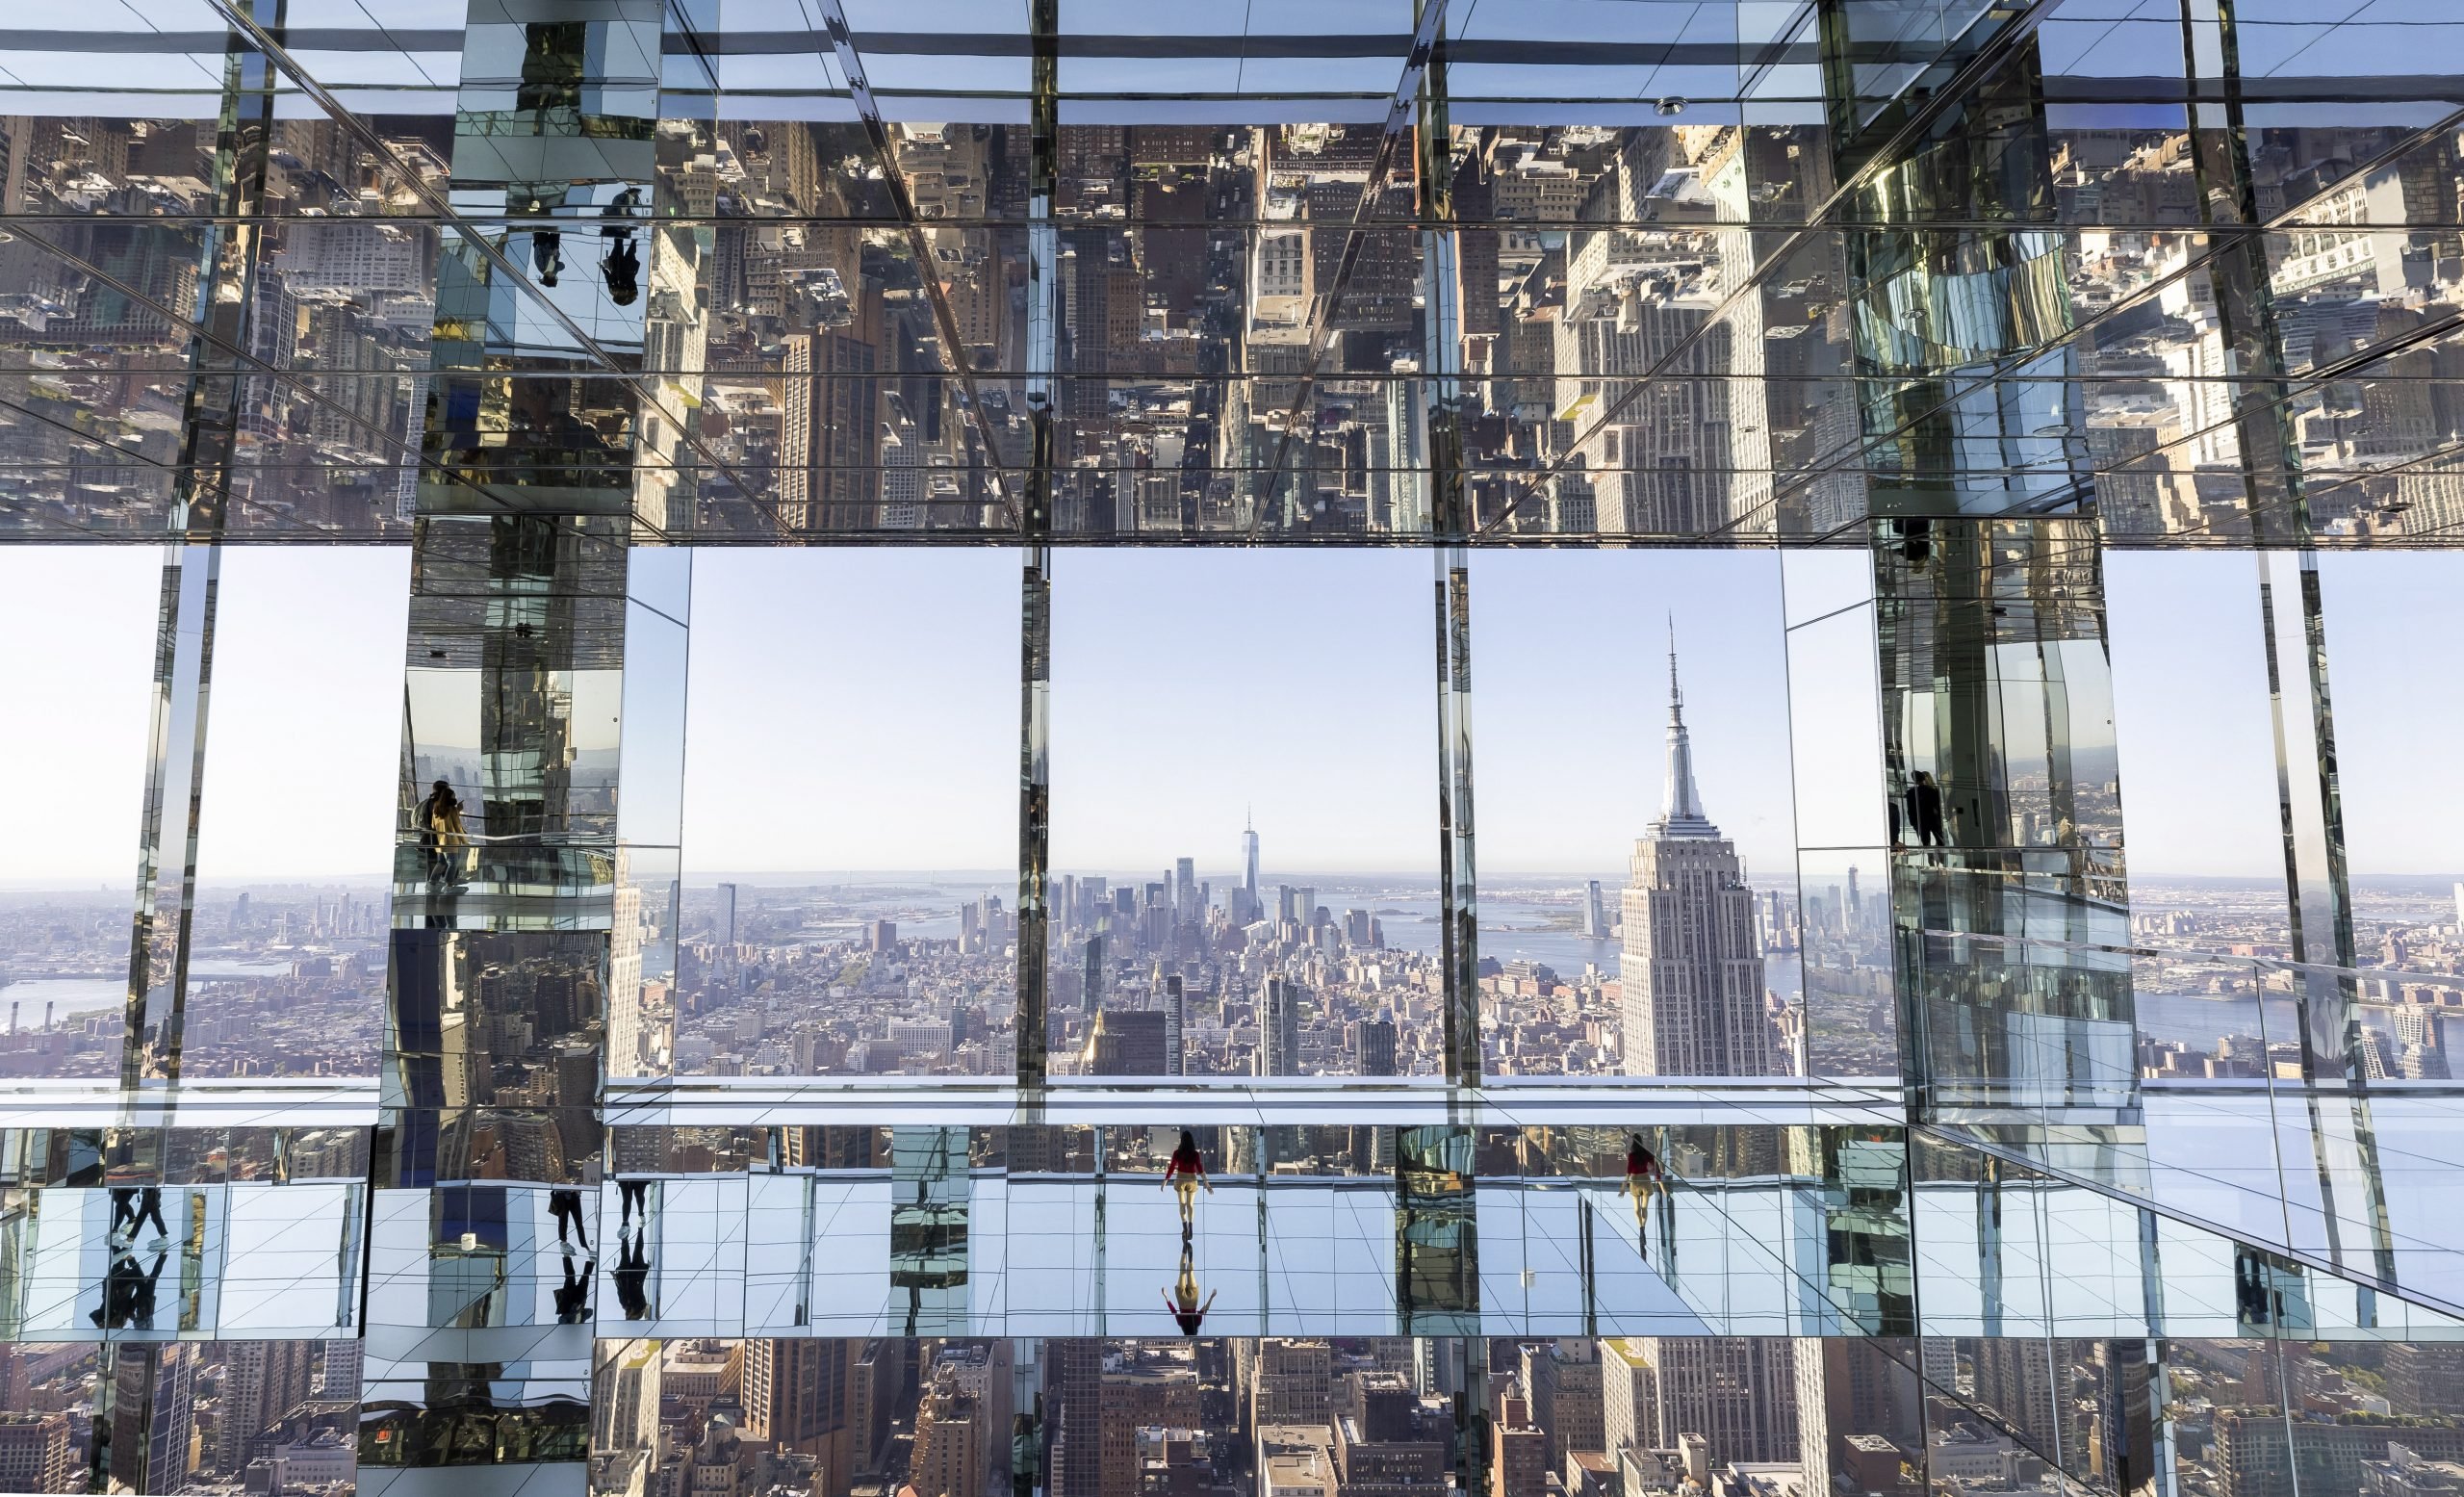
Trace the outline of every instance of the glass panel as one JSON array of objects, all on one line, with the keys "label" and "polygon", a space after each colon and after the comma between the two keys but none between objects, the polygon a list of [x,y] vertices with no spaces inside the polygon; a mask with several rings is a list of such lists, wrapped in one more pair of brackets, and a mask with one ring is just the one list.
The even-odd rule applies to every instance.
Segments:
[{"label": "glass panel", "polygon": [[2290,957],[2285,849],[2275,730],[2270,710],[2270,663],[2259,606],[2257,574],[2247,555],[2114,552],[2105,558],[2120,774],[2131,865],[2132,941],[2169,958],[2139,968],[2144,1034],[2169,1029],[2169,1009],[2209,1043],[2219,1035],[2178,1000],[2206,993],[2231,993],[2230,967],[2204,967],[2193,954]]},{"label": "glass panel", "polygon": [[403,550],[234,548],[222,558],[198,844],[199,901],[191,935],[181,1068],[183,1076],[373,1076],[377,1071],[394,826],[390,809],[400,783],[399,691],[394,680],[405,632],[409,556]]},{"label": "glass panel", "polygon": [[[1014,1075],[1018,627],[1018,561],[1013,552],[890,550],[706,552],[696,557],[683,801],[684,892],[677,981],[676,1072],[681,1076]],[[790,789],[777,778],[783,763],[801,765]]]},{"label": "glass panel", "polygon": [[38,706],[38,716],[0,737],[0,760],[9,783],[30,787],[7,865],[10,983],[0,993],[12,1010],[7,1070],[18,1076],[116,1076],[124,1041],[132,913],[153,715],[156,629],[164,586],[164,554],[156,547],[0,547],[0,627],[10,638],[52,644],[11,651],[5,666],[8,700]]},{"label": "glass panel", "polygon": [[1511,1074],[1762,1075],[1796,1070],[1782,1036],[1801,1029],[1799,970],[1785,941],[1798,920],[1786,656],[1781,623],[1781,568],[1777,552],[1481,552],[1472,566],[1478,760],[1484,1035],[1490,1071]]},{"label": "glass panel", "polygon": [[1798,917],[1776,938],[1800,948],[1805,985],[1800,1024],[1787,1038],[1798,1074],[1891,1076],[1899,1065],[1886,839],[1894,820],[1883,798],[1881,707],[1870,644],[1876,627],[1870,561],[1862,552],[1790,550],[1781,553],[1787,617],[1787,689],[1797,838]]},{"label": "glass panel", "polygon": [[2457,556],[2443,553],[2339,553],[2321,556],[2320,576],[2334,713],[2335,755],[2359,961],[2405,972],[2453,973],[2447,939],[2435,928],[2464,924],[2452,875],[2464,866],[2464,812],[2445,787],[2451,774],[2443,747],[2464,736],[2464,688],[2438,658],[2433,623],[2464,575]]},{"label": "glass panel", "polygon": [[[1430,823],[1432,581],[1424,556],[1400,552],[1066,552],[1057,560],[1053,603],[1051,1053],[1084,1074],[1173,1074],[1171,1031],[1179,1030],[1182,1075],[1419,1074],[1435,1069],[1439,1034],[1435,840]],[[1223,658],[1221,630],[1246,634],[1254,618],[1275,644],[1255,663]]]}]

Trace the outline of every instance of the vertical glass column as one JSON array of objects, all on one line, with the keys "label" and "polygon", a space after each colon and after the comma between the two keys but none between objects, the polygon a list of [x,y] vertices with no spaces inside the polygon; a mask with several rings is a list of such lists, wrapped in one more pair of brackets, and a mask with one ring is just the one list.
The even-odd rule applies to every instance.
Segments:
[{"label": "vertical glass column", "polygon": [[2316,1200],[2316,1223],[2296,1230],[2292,1246],[2320,1252],[2340,1267],[2393,1289],[2398,1278],[2383,1172],[2368,1093],[2370,1082],[2387,1080],[2380,1050],[2364,1035],[2356,968],[2358,962],[2327,667],[2325,624],[2316,553],[2263,550],[2256,555],[2287,889],[2290,947],[2295,968],[2300,1047],[2301,1119],[2277,1118],[2278,1128],[2297,1127],[2308,1136],[2315,1184],[2284,1181],[2288,1200]]},{"label": "vertical glass column", "polygon": [[1880,524],[1875,551],[1886,785],[1893,814],[1890,863],[1905,1072],[1916,1120],[2020,1123],[2066,1117],[2072,1108],[2118,1123],[2137,1099],[2125,892],[2097,546],[2090,520],[1939,520],[1922,531]]},{"label": "vertical glass column", "polygon": [[[467,27],[414,554],[381,1122],[373,1167],[362,1482],[459,1486],[472,1463],[518,1467],[532,1490],[584,1489],[594,1311],[603,1284],[629,1313],[655,1274],[656,1192],[603,1176],[603,1079],[656,1072],[667,1050],[652,982],[672,939],[688,571],[683,555],[632,550],[665,518],[665,486],[636,477],[659,462],[676,423],[643,371],[643,264],[652,202],[662,8],[649,0],[586,0],[553,7],[474,4]],[[603,1240],[601,1190],[625,1198]],[[620,801],[619,781],[638,773],[640,795]]]},{"label": "vertical glass column", "polygon": [[1024,553],[1021,586],[1021,703],[1019,801],[1019,877],[1016,947],[1015,1079],[1021,1090],[1038,1091],[1045,1085],[1048,1070],[1050,770],[1052,547],[1031,544]]},{"label": "vertical glass column", "polygon": [[[1904,1070],[1920,1121],[1958,1108],[1979,1123],[2130,1105],[2136,1095],[2120,845],[2095,525],[2073,515],[2092,502],[2067,344],[2070,318],[2037,39],[1954,2],[1929,9],[1939,56],[1904,65],[1965,94],[1921,107],[1909,77],[1871,75],[1856,5],[1826,5],[1821,43],[1837,177],[1861,180],[1850,205],[1849,287],[1871,482],[1878,632]],[[1899,142],[1920,107],[1932,112],[1922,141]]]},{"label": "vertical glass column", "polygon": [[1053,500],[1055,464],[1054,374],[1058,363],[1059,257],[1053,213],[1058,175],[1058,0],[1033,0],[1029,13],[1033,57],[1027,200],[1026,401],[1030,426],[1030,467],[1020,526],[1026,545],[1021,569],[1021,690],[1014,1074],[1020,1089],[1040,1090],[1047,1080],[1049,1052],[1050,833],[1049,771]]},{"label": "vertical glass column", "polygon": [[[2320,584],[2315,552],[2260,552],[2256,560],[2285,862],[2292,960],[2312,968],[2350,968],[2356,963],[2356,951],[2337,772]],[[2348,974],[2315,970],[2301,986],[2303,1078],[2333,1080],[2363,1073],[2353,982]]]},{"label": "vertical glass column", "polygon": [[[161,597],[147,779],[141,820],[120,1080],[123,1087],[179,1079],[219,566],[246,376],[260,226],[273,113],[269,61],[234,30],[226,46],[213,165],[213,218],[203,223],[195,303],[175,310],[193,317],[181,411],[182,435]],[[248,16],[261,27],[282,27],[286,0],[253,0]]]},{"label": "vertical glass column", "polygon": [[1429,524],[1435,535],[1440,838],[1441,948],[1444,985],[1444,1073],[1454,1085],[1478,1085],[1482,1072],[1477,979],[1477,894],[1473,780],[1468,536],[1474,527],[1464,452],[1462,245],[1455,218],[1453,181],[1457,167],[1448,107],[1447,39],[1442,16],[1429,17],[1432,0],[1420,0],[1419,30],[1434,27],[1433,42],[1417,90],[1415,184],[1420,198],[1423,359],[1425,453],[1412,452],[1408,434],[1394,446],[1398,462],[1425,460]]},{"label": "vertical glass column", "polygon": [[[2194,87],[2188,138],[2197,210],[2211,236],[2204,272],[2210,297],[2192,329],[2204,370],[2225,380],[2232,434],[2243,482],[2243,515],[2206,515],[2208,525],[2263,545],[2299,544],[2310,535],[2311,526],[2275,295],[2250,155],[2235,0],[2184,0],[2181,11],[2185,67]],[[2116,515],[2114,529],[2164,528]]]},{"label": "vertical glass column", "polygon": [[[1970,95],[1934,115],[1922,141],[1911,144],[1895,140],[1924,90],[1896,93],[1892,79],[1867,79],[1851,60],[1864,39],[1855,24],[1861,13],[1903,22],[1902,9],[1826,5],[1822,36],[1835,178],[1844,182],[1869,172],[1845,205],[1849,303],[1873,513],[1915,516],[2040,511],[2083,503],[2087,466],[2075,355],[2065,339],[2072,322],[2038,45],[2031,35],[2006,40],[2002,27],[1964,15],[1985,8],[1968,0],[1950,0],[1936,9],[1949,38],[1934,70],[1958,69],[1974,81]],[[1869,167],[1874,152],[1904,143],[1879,171]]]},{"label": "vertical glass column", "polygon": [[968,1129],[961,1127],[900,1127],[890,1130],[891,1200],[889,1226],[891,1326],[896,1334],[909,1337],[964,1335],[969,1324],[969,1262],[968,1228],[971,1188]]},{"label": "vertical glass column", "polygon": [[1397,1300],[1400,1334],[1418,1336],[1476,1336],[1480,1329],[1474,1159],[1476,1138],[1469,1126],[1443,1124],[1401,1128],[1396,1138]]},{"label": "vertical glass column", "polygon": [[1436,547],[1435,629],[1438,661],[1441,944],[1444,990],[1444,1075],[1453,1085],[1477,1086],[1482,1080],[1483,1055],[1480,1028],[1476,868],[1475,857],[1468,547],[1459,544]]},{"label": "vertical glass column", "polygon": [[1796,1224],[1790,1250],[1797,1259],[1792,1268],[1805,1301],[1798,1333],[1809,1336],[1907,1337],[1916,1333],[1916,1308],[1908,1140],[1904,1128],[1830,1125],[1791,1128],[1784,1135]]}]

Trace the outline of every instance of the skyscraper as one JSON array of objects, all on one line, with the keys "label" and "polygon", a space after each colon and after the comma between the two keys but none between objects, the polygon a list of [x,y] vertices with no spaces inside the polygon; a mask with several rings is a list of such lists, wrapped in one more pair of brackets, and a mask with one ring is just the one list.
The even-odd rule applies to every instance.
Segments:
[{"label": "skyscraper", "polygon": [[1662,813],[1634,843],[1623,907],[1623,1062],[1628,1074],[1679,1076],[1758,1075],[1774,1071],[1775,1048],[1762,1002],[1762,961],[1755,941],[1752,901],[1734,847],[1704,814],[1694,778],[1672,632],[1666,779]]},{"label": "skyscraper", "polygon": [[69,1417],[64,1412],[43,1413],[0,1413],[0,1489],[18,1492],[68,1491],[71,1479],[78,1474],[73,1463]]},{"label": "skyscraper", "polygon": [[752,1339],[745,1342],[741,1386],[747,1435],[816,1458],[832,1490],[843,1486],[852,1468],[851,1404],[854,1355],[860,1344],[849,1339]]},{"label": "skyscraper", "polygon": [[253,1453],[252,1444],[309,1395],[313,1342],[294,1341],[235,1341],[224,1344],[220,1353],[223,1368],[213,1441],[201,1455],[211,1470],[230,1474],[242,1472]]},{"label": "skyscraper", "polygon": [[1184,977],[1179,974],[1169,974],[1165,977],[1162,992],[1165,1020],[1165,1050],[1168,1074],[1186,1074],[1186,1042],[1187,1003]]},{"label": "skyscraper", "polygon": [[[1245,829],[1242,836],[1244,873],[1243,889],[1247,898],[1247,907],[1253,916],[1258,909],[1259,890],[1260,844],[1253,823],[1253,818],[1245,819]],[[2464,885],[2458,885],[2459,910],[2464,910]]]},{"label": "skyscraper", "polygon": [[[851,327],[794,334],[785,340],[781,373],[783,389],[779,501],[782,525],[801,530],[868,527],[877,519],[883,426],[878,417],[879,380],[869,377],[878,367],[878,317],[869,315]],[[858,305],[866,313],[877,312],[878,293],[868,282]]]},{"label": "skyscraper", "polygon": [[1354,1070],[1361,1076],[1391,1076],[1397,1074],[1398,1028],[1390,1019],[1362,1019],[1353,1025]]},{"label": "skyscraper", "polygon": [[1798,1460],[1798,1375],[1789,1342],[1778,1338],[1715,1336],[1647,1339],[1636,1343],[1652,1370],[1653,1447],[1673,1448],[1685,1433],[1704,1434],[1715,1468],[1734,1461],[1782,1462]]},{"label": "skyscraper", "polygon": [[1085,1074],[1104,1076],[1153,1076],[1178,1073],[1170,1052],[1174,1035],[1168,1012],[1152,1010],[1126,1010],[1115,1007],[1099,1010],[1091,1025],[1082,1059]]},{"label": "skyscraper", "polygon": [[1297,986],[1283,976],[1269,976],[1259,1002],[1260,1038],[1257,1052],[1257,1073],[1261,1075],[1299,1075]]},{"label": "skyscraper", "polygon": [[107,1376],[114,1380],[109,1463],[109,1474],[116,1489],[134,1492],[170,1491],[180,1484],[187,1475],[194,1427],[194,1378],[202,1348],[192,1343],[118,1346]]},{"label": "skyscraper", "polygon": [[945,1366],[937,1369],[920,1400],[915,1421],[915,1437],[910,1464],[910,1484],[918,1497],[964,1497],[983,1488],[985,1459],[981,1450],[989,1432],[978,1399],[959,1383],[955,1369]]}]

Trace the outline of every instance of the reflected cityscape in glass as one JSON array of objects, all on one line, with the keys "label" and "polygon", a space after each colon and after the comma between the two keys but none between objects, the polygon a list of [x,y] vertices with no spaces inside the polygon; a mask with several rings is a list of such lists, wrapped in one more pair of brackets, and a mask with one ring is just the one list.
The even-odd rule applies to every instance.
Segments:
[{"label": "reflected cityscape in glass", "polygon": [[117,0],[0,25],[0,1490],[254,1497],[2431,1497],[2464,1487],[2464,801],[2451,613],[2464,582],[2464,21],[2426,0],[1373,0],[1132,9],[1109,0]]}]

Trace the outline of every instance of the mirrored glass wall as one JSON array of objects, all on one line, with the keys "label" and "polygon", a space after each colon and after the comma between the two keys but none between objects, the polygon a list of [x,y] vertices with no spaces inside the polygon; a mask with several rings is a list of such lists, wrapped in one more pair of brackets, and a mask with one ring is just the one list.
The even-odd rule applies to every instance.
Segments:
[{"label": "mirrored glass wall", "polygon": [[867,0],[127,0],[0,29],[0,1490],[335,1497],[366,1487],[529,1497],[1330,1497],[2069,1493],[2412,1497],[2464,1484],[2464,1227],[2454,1210],[2464,910],[2451,615],[2464,525],[2464,32],[2435,5],[2300,12],[2253,0],[1814,0],[1802,4],[1374,0],[1172,10],[1058,0],[893,9]]}]

